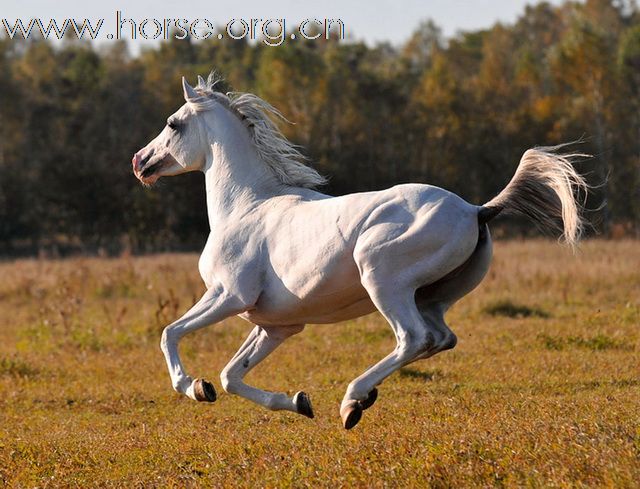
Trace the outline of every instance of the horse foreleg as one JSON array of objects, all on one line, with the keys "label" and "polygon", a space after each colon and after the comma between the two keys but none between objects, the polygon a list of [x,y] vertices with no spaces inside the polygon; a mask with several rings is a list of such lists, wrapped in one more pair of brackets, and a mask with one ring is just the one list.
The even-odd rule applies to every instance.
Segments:
[{"label": "horse foreleg", "polygon": [[186,374],[178,352],[178,344],[181,338],[188,333],[218,322],[226,318],[239,313],[245,309],[237,298],[227,295],[221,287],[210,287],[200,300],[186,313],[179,319],[164,329],[161,340],[161,348],[165,356],[173,387],[178,392],[186,395],[195,400],[213,402],[216,398],[216,393],[212,384],[202,379],[193,379]]},{"label": "horse foreleg", "polygon": [[271,327],[256,326],[252,331],[241,347],[221,373],[221,379],[223,387],[227,392],[246,398],[271,410],[289,410],[313,418],[312,406],[308,397],[304,392],[300,391],[291,398],[283,393],[273,393],[250,386],[243,382],[244,376],[254,367],[271,353],[285,340],[291,336],[300,332],[305,328],[302,324],[293,326]]}]

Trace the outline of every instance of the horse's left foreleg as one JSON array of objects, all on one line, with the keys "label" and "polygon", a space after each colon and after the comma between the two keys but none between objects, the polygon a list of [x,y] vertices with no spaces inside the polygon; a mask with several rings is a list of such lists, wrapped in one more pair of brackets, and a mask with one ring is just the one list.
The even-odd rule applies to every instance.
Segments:
[{"label": "horse's left foreleg", "polygon": [[227,392],[243,397],[272,410],[289,410],[313,418],[313,412],[308,396],[300,391],[291,398],[283,393],[268,392],[248,385],[243,382],[244,376],[254,367],[271,353],[283,342],[291,336],[300,332],[304,329],[304,325],[268,327],[256,326],[252,331],[241,347],[221,373],[221,379],[223,387]]}]

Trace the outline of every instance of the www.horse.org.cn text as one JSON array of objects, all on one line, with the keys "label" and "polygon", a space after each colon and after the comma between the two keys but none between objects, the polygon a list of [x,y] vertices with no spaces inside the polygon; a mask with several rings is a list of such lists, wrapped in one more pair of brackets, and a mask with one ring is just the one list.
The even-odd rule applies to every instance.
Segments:
[{"label": "www.horse.org.cn text", "polygon": [[[182,18],[168,18],[158,19],[152,18],[138,19],[126,18],[119,9],[115,14],[115,24],[113,29],[107,33],[105,18],[76,20],[72,18],[43,20],[39,18],[32,18],[27,21],[20,19],[1,19],[0,33],[4,32],[9,39],[30,39],[40,37],[45,39],[60,40],[69,34],[81,39],[95,40],[99,39],[114,40],[128,39],[133,40],[188,39],[203,40],[207,39],[258,40],[269,46],[279,46],[289,39],[293,40],[299,38],[308,40],[329,39],[337,39],[341,40],[345,38],[345,25],[341,19],[327,18],[321,19],[313,18],[305,19],[299,22],[289,22],[284,18],[235,18],[222,23],[204,18],[199,18],[191,20]],[[287,25],[296,26],[291,30],[287,30]]]}]

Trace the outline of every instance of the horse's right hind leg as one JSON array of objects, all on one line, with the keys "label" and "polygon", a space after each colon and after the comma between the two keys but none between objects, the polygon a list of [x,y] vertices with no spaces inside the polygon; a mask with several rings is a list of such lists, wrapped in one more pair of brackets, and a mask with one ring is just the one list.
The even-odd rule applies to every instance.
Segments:
[{"label": "horse's right hind leg", "polygon": [[373,302],[391,326],[394,332],[397,343],[396,348],[387,356],[350,383],[341,405],[340,411],[344,427],[348,430],[357,424],[364,410],[375,400],[376,388],[383,380],[400,368],[410,363],[420,355],[426,352],[433,354],[444,349],[450,342],[450,337],[432,324],[425,323],[416,305],[414,298],[415,291],[409,287],[405,287],[398,290],[381,289],[362,280]]},{"label": "horse's right hind leg", "polygon": [[473,253],[465,263],[451,274],[436,282],[420,288],[416,291],[415,298],[417,308],[425,323],[438,330],[445,339],[440,350],[434,352],[426,351],[419,354],[412,362],[428,358],[437,352],[455,347],[457,340],[455,335],[446,323],[444,317],[445,313],[454,303],[477,287],[483,279],[488,271],[492,256],[492,243],[487,226],[481,226],[477,246]]},{"label": "horse's right hind leg", "polygon": [[438,332],[438,337],[442,339],[431,348],[422,351],[407,364],[420,360],[426,359],[436,354],[446,350],[453,349],[457,343],[457,338],[455,334],[446,323],[444,319],[445,308],[443,304],[430,304],[426,306],[417,301],[417,307],[422,318],[429,328]]}]

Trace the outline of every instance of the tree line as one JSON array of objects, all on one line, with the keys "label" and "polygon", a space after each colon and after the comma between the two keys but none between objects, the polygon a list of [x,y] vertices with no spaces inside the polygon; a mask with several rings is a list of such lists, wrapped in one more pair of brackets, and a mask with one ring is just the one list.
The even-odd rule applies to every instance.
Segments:
[{"label": "tree line", "polygon": [[[590,0],[554,6],[544,2],[527,8],[513,25],[496,24],[490,29],[460,33],[446,40],[436,24],[425,20],[403,45],[295,39],[274,47],[234,40],[193,42],[173,39],[132,57],[123,41],[101,46],[68,38],[58,47],[44,40],[22,41],[0,38],[0,254],[31,253],[44,249],[93,252],[101,248],[110,252],[201,248],[208,230],[202,176],[195,173],[162,181],[153,189],[142,188],[131,174],[130,156],[163,129],[167,116],[182,104],[180,76],[191,79],[215,69],[233,90],[256,92],[296,123],[282,128],[289,139],[302,146],[316,168],[331,179],[325,191],[334,194],[379,189],[403,182],[424,182],[444,187],[477,204],[485,202],[503,188],[512,175],[523,151],[530,147],[583,139],[577,150],[595,156],[578,166],[594,187],[586,203],[593,232],[606,235],[640,234],[640,11],[634,0]],[[521,226],[519,232],[529,234],[529,226]]]}]

